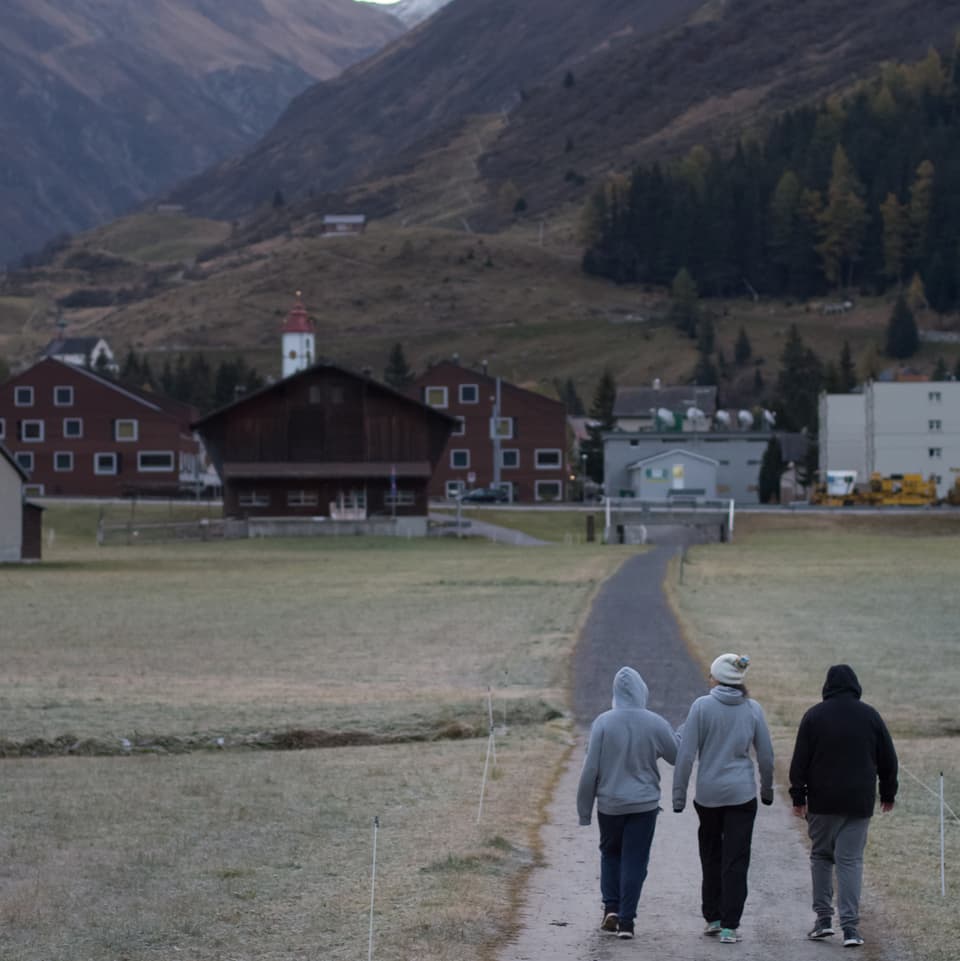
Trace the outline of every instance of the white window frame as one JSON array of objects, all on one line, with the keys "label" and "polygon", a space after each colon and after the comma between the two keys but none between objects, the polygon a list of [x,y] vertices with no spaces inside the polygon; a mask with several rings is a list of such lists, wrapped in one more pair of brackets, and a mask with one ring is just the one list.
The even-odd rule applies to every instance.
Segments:
[{"label": "white window frame", "polygon": [[465,490],[465,483],[461,480],[447,480],[445,483],[445,495],[447,500],[454,500],[458,498],[461,493]]},{"label": "white window frame", "polygon": [[[563,451],[559,448],[537,448],[535,451],[535,469],[540,470],[561,470],[563,467]],[[545,454],[556,455],[556,462],[548,464],[541,463],[541,456]]]},{"label": "white window frame", "polygon": [[510,417],[501,416],[497,418],[491,418],[490,423],[490,433],[491,439],[495,439],[506,440],[514,438],[514,419]]},{"label": "white window frame", "polygon": [[[97,476],[116,476],[119,472],[119,458],[117,452],[95,452],[93,456],[93,462],[94,474]],[[112,469],[104,469],[100,463],[100,458],[112,458]]]},{"label": "white window frame", "polygon": [[[34,387],[27,385],[19,385],[14,388],[14,406],[19,407],[34,407]],[[30,399],[21,399],[21,393]]]},{"label": "white window frame", "polygon": [[[469,470],[471,465],[470,448],[458,448],[450,450],[450,468],[460,470]],[[461,464],[456,463],[456,455],[465,455],[465,463]]]},{"label": "white window frame", "polygon": [[[175,454],[172,450],[152,451],[141,450],[137,452],[137,469],[139,473],[172,473],[176,468],[176,459]],[[160,455],[169,457],[169,466],[157,467],[143,466],[143,457],[158,456]]]},{"label": "white window frame", "polygon": [[[74,388],[70,385],[58,385],[53,387],[53,402],[55,407],[70,407],[74,406],[75,398]],[[58,391],[69,391],[69,400],[65,401],[58,400]]]},{"label": "white window frame", "polygon": [[[55,451],[53,455],[53,471],[59,473],[69,473],[74,471],[74,453],[71,451]],[[58,458],[69,458],[69,466],[58,466]]]},{"label": "white window frame", "polygon": [[[535,501],[562,501],[563,497],[563,482],[559,479],[555,480],[539,480],[535,481]],[[544,486],[556,487],[556,496],[545,496],[540,492]]]},{"label": "white window frame", "polygon": [[317,490],[296,489],[287,491],[286,502],[288,507],[315,507],[319,505],[319,494]]},{"label": "white window frame", "polygon": [[32,473],[35,468],[35,459],[33,451],[18,451],[14,453],[14,459],[21,468],[28,473]]},{"label": "white window frame", "polygon": [[[520,450],[517,448],[500,449],[500,465],[502,469],[507,470],[520,469]],[[511,464],[507,462],[507,454],[515,455],[515,462]]]},{"label": "white window frame", "polygon": [[[426,386],[424,389],[424,403],[436,409],[446,409],[448,406],[448,388],[445,386]],[[430,398],[433,392],[437,392],[436,402]]]},{"label": "white window frame", "polygon": [[942,432],[942,421],[939,419],[932,419],[928,421],[928,430],[931,432]]},{"label": "white window frame", "polygon": [[459,423],[459,429],[455,429],[451,431],[451,436],[466,436],[466,430],[465,417],[461,416],[455,416],[455,418]]},{"label": "white window frame", "polygon": [[389,491],[385,492],[384,499],[384,505],[387,507],[399,506],[397,507],[411,507],[415,505],[415,491],[408,489],[398,489],[395,494]]},{"label": "white window frame", "polygon": [[[139,424],[137,419],[129,418],[117,419],[114,423],[114,440],[119,443],[134,443],[138,441],[139,437]],[[121,425],[132,425],[132,436],[126,437],[121,435]]]},{"label": "white window frame", "polygon": [[[20,422],[20,440],[25,443],[43,443],[45,439],[45,422],[41,419],[25,419]],[[38,428],[37,432],[37,436],[27,436],[27,430],[28,426],[34,427]]]},{"label": "white window frame", "polygon": [[259,491],[255,489],[250,489],[238,493],[238,506],[243,507],[268,507],[271,503],[271,496],[269,492]]},{"label": "white window frame", "polygon": [[5,422],[5,418],[0,417],[0,441],[4,440],[6,431]]},{"label": "white window frame", "polygon": [[[84,435],[84,431],[83,418],[64,418],[62,427],[63,437],[66,439],[82,439]],[[71,423],[76,423],[78,426],[78,433],[70,433],[67,426]]]},{"label": "white window frame", "polygon": [[[461,384],[459,387],[459,402],[462,404],[478,404],[480,399],[480,389],[478,384]],[[470,390],[474,391],[474,395],[472,400],[465,397],[465,392]]]},{"label": "white window frame", "polygon": [[41,484],[25,484],[23,487],[23,497],[43,497],[45,494],[45,485]]}]

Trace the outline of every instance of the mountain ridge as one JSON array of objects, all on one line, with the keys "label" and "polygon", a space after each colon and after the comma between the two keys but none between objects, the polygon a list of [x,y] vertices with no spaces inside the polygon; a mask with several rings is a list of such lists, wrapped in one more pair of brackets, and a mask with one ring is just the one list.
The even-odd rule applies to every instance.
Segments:
[{"label": "mountain ridge", "polygon": [[40,244],[55,232],[81,230],[116,214],[248,144],[268,128],[292,97],[317,79],[327,78],[401,34],[404,27],[384,11],[342,0],[233,0],[227,8],[210,0],[153,0],[149,5],[123,0],[6,0],[0,48],[0,129],[8,135],[0,140],[0,200],[6,212],[4,236],[0,238],[0,263]]}]

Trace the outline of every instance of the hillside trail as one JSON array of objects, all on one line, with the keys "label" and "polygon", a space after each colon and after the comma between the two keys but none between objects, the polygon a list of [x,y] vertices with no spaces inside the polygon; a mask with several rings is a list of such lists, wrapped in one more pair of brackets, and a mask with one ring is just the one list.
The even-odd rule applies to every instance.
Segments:
[{"label": "hillside trail", "polygon": [[[708,961],[735,958],[739,961],[823,961],[844,951],[840,936],[813,943],[805,938],[811,923],[809,864],[805,836],[779,783],[773,807],[759,808],[754,835],[748,897],[740,931],[743,941],[732,946],[704,936],[699,902],[700,870],[697,848],[697,818],[691,802],[680,816],[671,811],[672,768],[661,761],[662,806],[638,911],[636,939],[624,941],[600,931],[599,859],[596,815],[588,828],[577,825],[575,796],[590,720],[610,705],[613,675],[625,663],[638,669],[650,688],[650,706],[676,726],[683,721],[690,703],[707,689],[704,670],[690,655],[661,588],[671,550],[660,548],[629,559],[600,591],[585,624],[575,656],[573,702],[578,727],[576,743],[557,786],[542,833],[543,861],[532,873],[516,918],[518,933],[497,955],[498,961],[608,961],[634,958],[679,961]],[[863,961],[908,961],[910,954],[886,942],[882,919],[876,916],[866,876],[861,931],[867,943],[852,956]]]}]

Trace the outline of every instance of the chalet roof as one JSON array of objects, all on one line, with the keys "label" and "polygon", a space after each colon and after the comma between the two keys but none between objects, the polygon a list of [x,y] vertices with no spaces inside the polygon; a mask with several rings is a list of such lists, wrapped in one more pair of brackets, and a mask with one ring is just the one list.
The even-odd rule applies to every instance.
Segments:
[{"label": "chalet roof", "polygon": [[375,380],[336,364],[326,361],[319,361],[311,366],[248,394],[231,403],[213,411],[191,424],[192,429],[199,429],[229,412],[248,404],[272,392],[284,389],[292,382],[299,378],[303,378],[324,370],[336,372],[356,380],[364,381],[383,393],[388,394],[405,404],[412,405],[433,416],[452,424],[460,424],[457,419],[446,414],[379,381]]},{"label": "chalet roof", "polygon": [[8,461],[23,482],[29,481],[29,476],[15,459],[10,451],[0,441],[0,459]]},{"label": "chalet roof", "polygon": [[679,455],[683,455],[690,458],[701,461],[713,466],[719,466],[719,461],[717,460],[684,448],[674,448],[669,450],[657,453],[638,460],[632,464],[628,465],[627,470],[634,470],[639,469],[652,462],[668,457]]},{"label": "chalet roof", "polygon": [[676,412],[685,413],[688,408],[695,407],[703,411],[708,416],[712,416],[716,411],[717,387],[686,385],[669,387],[624,387],[618,388],[613,413],[614,418],[631,417],[649,417],[652,411],[663,408]]},{"label": "chalet roof", "polygon": [[102,338],[98,336],[88,336],[86,337],[70,337],[55,339],[49,342],[42,352],[43,357],[53,357],[65,355],[88,354],[101,342]]},{"label": "chalet roof", "polygon": [[387,478],[395,471],[396,478],[429,478],[433,475],[431,466],[428,461],[406,462],[313,462],[297,463],[285,462],[236,462],[224,464],[224,475],[232,479],[306,479]]}]

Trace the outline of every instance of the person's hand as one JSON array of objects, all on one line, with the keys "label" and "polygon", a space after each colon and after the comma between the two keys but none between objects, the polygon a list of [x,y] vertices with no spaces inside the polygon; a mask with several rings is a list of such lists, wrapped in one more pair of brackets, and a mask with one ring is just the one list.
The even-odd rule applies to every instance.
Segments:
[{"label": "person's hand", "polygon": [[881,802],[881,813],[889,813],[893,811],[895,802]]},{"label": "person's hand", "polygon": [[795,805],[793,808],[793,813],[795,817],[801,818],[805,818],[807,814],[807,805],[798,805],[800,806]]}]

